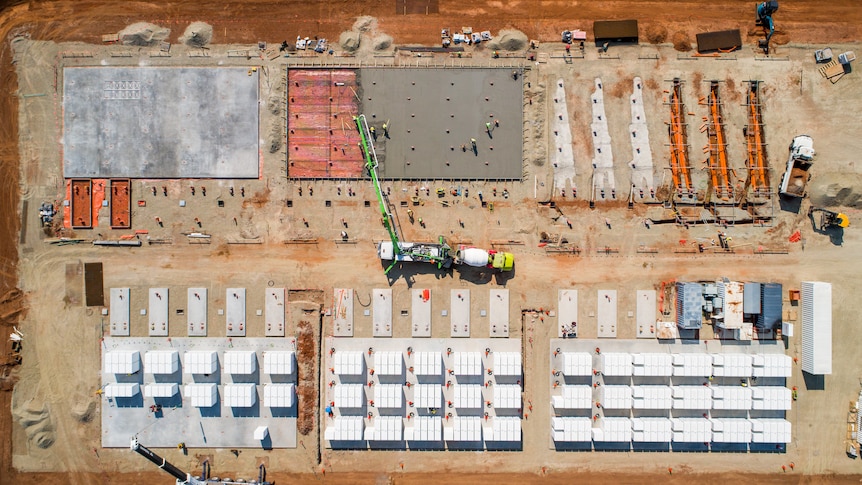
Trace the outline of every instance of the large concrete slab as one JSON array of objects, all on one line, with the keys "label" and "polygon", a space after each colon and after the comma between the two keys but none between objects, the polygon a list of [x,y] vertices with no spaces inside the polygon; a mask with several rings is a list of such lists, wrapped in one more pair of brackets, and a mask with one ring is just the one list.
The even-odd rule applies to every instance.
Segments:
[{"label": "large concrete slab", "polygon": [[113,336],[130,336],[130,288],[110,288],[110,334]]},{"label": "large concrete slab", "polygon": [[149,288],[149,324],[148,331],[150,336],[167,336],[169,332],[168,324],[169,320],[169,299],[168,288]]},{"label": "large concrete slab", "polygon": [[451,337],[470,337],[470,291],[465,289],[453,289],[451,292],[451,313],[450,317],[451,325]]},{"label": "large concrete slab", "polygon": [[431,337],[431,318],[432,314],[431,301],[431,289],[412,289],[412,337]]},{"label": "large concrete slab", "polygon": [[506,338],[509,336],[509,290],[505,289],[490,289],[490,306],[489,310],[490,322],[490,336]]},{"label": "large concrete slab", "polygon": [[246,68],[68,67],[63,70],[64,148],[64,177],[101,178],[259,178],[259,73]]},{"label": "large concrete slab", "polygon": [[[192,375],[181,371],[165,376],[159,376],[159,382],[178,383],[179,393],[170,398],[145,397],[144,387],[157,379],[145,369],[132,375],[117,375],[101,372],[102,385],[118,382],[138,383],[142,391],[132,398],[105,398],[101,400],[101,446],[108,448],[127,448],[131,437],[137,435],[141,442],[155,448],[174,448],[177,443],[184,442],[188,447],[205,448],[296,448],[296,404],[288,408],[270,408],[263,404],[264,387],[273,383],[273,377],[259,369],[267,351],[295,351],[295,347],[289,340],[256,338],[227,340],[223,339],[176,338],[169,340],[161,338],[109,338],[104,341],[103,352],[122,350],[139,350],[142,357],[149,351],[177,351],[181,360],[187,350],[211,350],[217,352],[221,370],[224,360],[224,353],[228,351],[255,351],[259,370],[250,376],[244,376],[244,382],[256,384],[256,404],[250,408],[231,408],[224,404],[224,385],[234,383],[229,375],[221,372],[205,377]],[[196,408],[183,395],[183,385],[195,383],[197,378],[218,385],[219,400],[211,408]],[[259,426],[269,426],[269,440],[255,440],[252,433]],[[149,407],[154,404],[162,404],[162,413],[151,413]],[[282,383],[285,376],[278,376],[277,381]]]},{"label": "large concrete slab", "polygon": [[637,338],[656,338],[657,305],[656,294],[656,290],[637,290],[636,297],[637,297],[636,308],[637,315],[636,319],[637,331]]},{"label": "large concrete slab", "polygon": [[207,314],[208,305],[207,294],[208,296],[207,288],[188,288],[187,293],[188,302],[186,311],[187,311],[188,336],[193,337],[205,337],[207,334]]},{"label": "large concrete slab", "polygon": [[285,334],[285,288],[267,288],[265,295],[265,335],[268,337],[283,337]]},{"label": "large concrete slab", "polygon": [[617,334],[617,290],[598,290],[597,316],[598,334],[599,338],[615,338]]},{"label": "large concrete slab", "polygon": [[344,337],[352,337],[354,325],[353,302],[353,289],[339,288],[335,288],[334,291],[332,312],[333,314],[333,335]]},{"label": "large concrete slab", "polygon": [[[360,70],[361,112],[366,114],[369,123],[378,133],[376,146],[383,179],[475,179],[518,180],[522,178],[523,76],[520,70],[516,80],[511,68],[436,69],[432,68],[365,68]],[[471,137],[477,140],[477,152],[471,151]],[[387,122],[389,137],[384,136],[383,123]],[[490,136],[486,129],[486,123],[491,123]]]},{"label": "large concrete slab", "polygon": [[246,288],[227,288],[226,293],[226,335],[229,337],[244,337],[247,331],[246,324]]},{"label": "large concrete slab", "polygon": [[374,289],[372,294],[373,302],[373,333],[374,337],[392,337],[392,288],[386,289]]},{"label": "large concrete slab", "polygon": [[558,291],[558,314],[559,328],[557,333],[559,338],[573,338],[578,336],[578,291],[573,289],[562,289]]}]

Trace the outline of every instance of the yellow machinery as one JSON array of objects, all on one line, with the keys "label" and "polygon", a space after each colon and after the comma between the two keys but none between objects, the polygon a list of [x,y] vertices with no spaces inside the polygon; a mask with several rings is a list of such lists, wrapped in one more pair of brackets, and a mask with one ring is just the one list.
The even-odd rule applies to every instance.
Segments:
[{"label": "yellow machinery", "polygon": [[[818,232],[823,232],[830,228],[847,228],[850,224],[849,218],[846,214],[835,212],[826,209],[810,207],[808,214],[811,218],[814,226],[814,230]],[[817,220],[813,215],[818,212],[820,213],[819,224]]]}]

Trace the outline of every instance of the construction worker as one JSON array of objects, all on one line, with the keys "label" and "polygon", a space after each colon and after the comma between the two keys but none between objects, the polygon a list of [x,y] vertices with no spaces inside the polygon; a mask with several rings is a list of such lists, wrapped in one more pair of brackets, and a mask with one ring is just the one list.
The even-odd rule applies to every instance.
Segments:
[{"label": "construction worker", "polygon": [[413,209],[408,209],[407,212],[408,217],[411,223],[415,222],[414,221],[414,214],[412,210]]},{"label": "construction worker", "polygon": [[491,124],[490,122],[486,122],[486,131],[490,133],[491,129]]},{"label": "construction worker", "polygon": [[387,124],[388,123],[383,123],[382,127],[384,132],[384,135],[387,139],[389,136],[388,129]]},{"label": "construction worker", "polygon": [[373,126],[371,127],[370,128],[370,132],[374,141],[377,141],[377,137],[375,128]]}]

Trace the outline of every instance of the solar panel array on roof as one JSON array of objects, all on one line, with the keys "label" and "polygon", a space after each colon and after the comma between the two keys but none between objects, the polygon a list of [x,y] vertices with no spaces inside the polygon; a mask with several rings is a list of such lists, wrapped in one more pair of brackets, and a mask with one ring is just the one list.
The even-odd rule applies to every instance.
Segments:
[{"label": "solar panel array on roof", "polygon": [[790,377],[792,370],[792,357],[782,354],[757,354],[752,356],[753,359],[752,364],[753,365],[752,374],[755,377],[782,377],[786,378]]},{"label": "solar panel array on roof", "polygon": [[364,357],[363,352],[357,351],[339,351],[334,354],[334,366],[335,374],[342,375],[352,375],[350,376],[364,375]]},{"label": "solar panel array on roof", "polygon": [[493,387],[493,406],[497,409],[521,409],[521,389],[519,385],[507,385],[499,384],[494,386]]},{"label": "solar panel array on roof", "polygon": [[643,418],[634,418],[631,420],[632,426],[632,441],[637,442],[664,443],[670,442],[673,434],[670,419],[658,417],[645,417]]},{"label": "solar panel array on roof", "polygon": [[381,384],[373,387],[375,399],[375,406],[379,408],[392,409],[396,409],[401,407],[403,403],[403,390],[401,384]]},{"label": "solar panel array on roof", "polygon": [[671,354],[657,353],[637,353],[632,354],[633,372],[633,376],[671,376],[673,373],[673,357]]},{"label": "solar panel array on roof", "polygon": [[134,374],[140,370],[140,352],[131,350],[115,350],[104,354],[104,372],[111,374]]},{"label": "solar panel array on roof", "polygon": [[172,397],[178,393],[178,384],[174,383],[153,383],[145,386],[144,391],[145,397],[156,398],[168,398]]},{"label": "solar panel array on roof", "polygon": [[244,383],[240,384],[228,384],[224,385],[224,402],[226,406],[234,408],[250,408],[257,402],[256,385],[252,383]]},{"label": "solar panel array on roof", "polygon": [[758,419],[751,419],[752,443],[789,443],[791,440],[791,423],[785,419],[775,418],[762,418]]},{"label": "solar panel array on roof", "polygon": [[216,351],[187,351],[184,355],[184,371],[189,374],[202,374],[206,375],[215,373],[218,368],[218,356]]},{"label": "solar panel array on roof", "polygon": [[677,311],[677,325],[683,329],[700,329],[702,325],[703,306],[704,302],[702,291],[702,285],[698,283],[686,283],[678,282],[676,286],[677,292],[676,313]]},{"label": "solar panel array on roof", "polygon": [[417,352],[413,354],[414,369],[413,373],[418,376],[438,376],[442,374],[442,357],[440,352]]},{"label": "solar panel array on roof", "polygon": [[149,351],[145,353],[144,365],[146,372],[156,375],[169,375],[179,371],[179,359],[177,351]]},{"label": "solar panel array on roof", "polygon": [[773,329],[777,328],[781,325],[783,309],[782,286],[780,283],[764,283],[762,287],[761,297],[762,301],[762,311],[758,316],[755,323],[757,327],[764,329]]},{"label": "solar panel array on roof", "polygon": [[361,384],[341,384],[334,386],[334,396],[333,401],[338,408],[360,408],[364,405],[365,401],[364,386]]},{"label": "solar panel array on roof", "polygon": [[443,431],[447,432],[451,429],[450,436],[446,437],[447,441],[475,442],[482,441],[481,418],[468,416],[457,416],[453,418],[453,424],[452,428],[447,428]]},{"label": "solar panel array on roof", "polygon": [[494,360],[494,366],[493,371],[498,376],[516,376],[520,377],[522,373],[521,352],[497,352],[493,354]]},{"label": "solar panel array on roof", "polygon": [[679,386],[673,386],[672,390],[673,398],[673,409],[704,410],[708,410],[712,408],[712,389],[708,387],[699,385],[683,385]]},{"label": "solar panel array on roof", "polygon": [[442,407],[442,387],[437,384],[417,384],[413,386],[413,400],[415,408],[438,408]]},{"label": "solar panel array on roof", "polygon": [[553,406],[557,409],[591,409],[593,404],[592,399],[592,387],[588,385],[567,385],[562,387],[561,395],[552,397]]},{"label": "solar panel array on roof", "polygon": [[719,419],[712,419],[712,441],[718,443],[748,443],[752,441],[752,425],[750,420],[739,418],[721,418]]},{"label": "solar panel array on roof", "polygon": [[439,416],[417,416],[411,419],[413,426],[405,428],[404,432],[406,441],[431,441],[436,442],[442,440],[442,418]]},{"label": "solar panel array on roof", "polygon": [[664,410],[671,409],[672,405],[672,400],[671,387],[663,385],[643,385],[631,387],[633,400],[632,409],[660,409]]},{"label": "solar panel array on roof", "polygon": [[780,386],[758,386],[752,388],[752,409],[757,410],[788,410],[791,408],[792,394],[790,389]]},{"label": "solar panel array on roof", "polygon": [[200,384],[187,384],[184,389],[184,397],[190,400],[190,404],[194,407],[202,408],[206,408],[214,406],[218,400],[218,393],[216,383],[202,383]]},{"label": "solar panel array on roof", "polygon": [[606,385],[601,387],[602,393],[602,399],[601,404],[603,408],[610,409],[632,409],[632,387],[625,385]]},{"label": "solar panel array on roof", "polygon": [[266,384],[264,387],[264,405],[271,408],[290,408],[296,403],[294,384]]},{"label": "solar panel array on roof", "polygon": [[519,442],[521,439],[521,421],[519,417],[502,416],[498,416],[491,419],[491,426],[484,429],[485,441],[506,442]]},{"label": "solar panel array on roof", "polygon": [[706,377],[712,375],[713,367],[712,369],[713,359],[711,354],[691,353],[685,353],[681,354],[673,354],[673,376]]},{"label": "solar panel array on roof", "polygon": [[581,352],[562,352],[563,363],[563,367],[562,371],[565,376],[588,376],[592,375],[592,354]]},{"label": "solar panel array on roof", "polygon": [[327,426],[325,432],[325,439],[331,441],[358,441],[363,440],[364,420],[363,416],[337,416],[330,425]]},{"label": "solar panel array on roof", "polygon": [[479,409],[483,407],[482,390],[483,386],[479,385],[465,384],[467,385],[459,385],[455,386],[455,391],[454,406],[459,409]]},{"label": "solar panel array on roof", "polygon": [[738,386],[712,386],[713,396],[713,409],[718,410],[750,410],[752,406],[752,393],[751,388]]},{"label": "solar panel array on roof", "polygon": [[226,372],[233,375],[251,375],[257,370],[257,363],[255,351],[228,351],[224,353],[224,367]]},{"label": "solar panel array on roof", "polygon": [[475,376],[482,375],[483,366],[481,353],[477,352],[454,352],[454,370],[456,375],[461,376]]},{"label": "solar panel array on roof", "polygon": [[385,351],[374,352],[374,370],[378,375],[389,376],[398,376],[402,374],[403,370],[403,358],[401,352]]},{"label": "solar panel array on roof", "polygon": [[364,429],[364,438],[369,441],[402,441],[403,421],[401,417],[395,416],[378,416],[369,422],[369,426]]},{"label": "solar panel array on roof", "polygon": [[673,441],[683,443],[706,443],[712,441],[712,424],[709,419],[699,418],[672,418]]},{"label": "solar panel array on roof", "polygon": [[722,377],[752,377],[752,357],[747,354],[717,354],[713,354],[713,371],[712,375]]},{"label": "solar panel array on roof", "polygon": [[290,375],[294,373],[296,369],[295,364],[295,354],[291,351],[267,351],[263,353],[264,361],[264,373],[271,375]]},{"label": "solar panel array on roof", "polygon": [[630,419],[623,417],[606,417],[602,419],[601,427],[597,428],[592,428],[593,440],[597,442],[627,442],[632,440],[632,428]]},{"label": "solar panel array on roof", "polygon": [[633,370],[631,353],[603,353],[601,355],[603,368],[602,373],[606,376],[631,376]]},{"label": "solar panel array on roof", "polygon": [[104,396],[111,398],[129,398],[138,395],[140,391],[139,383],[112,383],[105,386],[104,391]]},{"label": "solar panel array on roof", "polygon": [[552,437],[555,442],[588,442],[592,440],[592,422],[590,418],[584,417],[552,417]]}]

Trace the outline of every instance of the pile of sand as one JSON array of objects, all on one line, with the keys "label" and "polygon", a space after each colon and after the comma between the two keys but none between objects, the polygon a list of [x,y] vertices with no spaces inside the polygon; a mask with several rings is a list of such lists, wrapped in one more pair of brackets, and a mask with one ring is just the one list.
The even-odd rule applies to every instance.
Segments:
[{"label": "pile of sand", "polygon": [[378,24],[377,19],[371,16],[362,16],[358,17],[351,30],[355,32],[363,32],[361,33],[369,32],[377,30]]},{"label": "pile of sand", "polygon": [[339,40],[339,44],[344,51],[351,52],[355,52],[359,48],[361,36],[361,32],[352,30],[350,31],[346,31],[341,34]]},{"label": "pile of sand", "polygon": [[160,27],[154,24],[144,22],[140,22],[131,25],[120,31],[118,35],[122,44],[126,45],[143,46],[152,46],[167,39],[170,34],[170,29]]},{"label": "pile of sand", "polygon": [[528,37],[522,32],[518,30],[509,29],[507,30],[501,30],[496,37],[495,37],[486,44],[490,49],[497,50],[517,51],[525,49],[528,45],[529,41]]},{"label": "pile of sand", "polygon": [[810,182],[809,195],[812,206],[825,208],[841,206],[852,208],[862,208],[862,174],[838,173],[822,174],[814,173]]},{"label": "pile of sand", "polygon": [[204,47],[212,41],[213,33],[213,29],[211,25],[203,22],[194,22],[188,26],[183,34],[179,39],[180,42],[191,47]]},{"label": "pile of sand", "polygon": [[678,31],[673,34],[672,39],[671,39],[675,50],[682,52],[687,52],[692,50],[691,39],[686,32]]},{"label": "pile of sand", "polygon": [[24,430],[29,440],[38,447],[44,449],[50,448],[54,444],[56,437],[55,429],[53,425],[47,403],[43,403],[41,408],[34,407],[34,403],[30,402],[25,406],[16,407],[13,402],[12,416]]},{"label": "pile of sand", "polygon": [[388,49],[392,45],[393,39],[392,37],[386,34],[378,34],[372,41],[372,46],[375,51],[380,51]]}]

